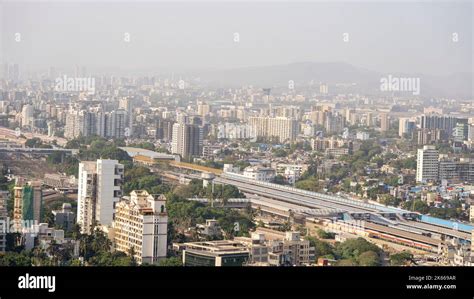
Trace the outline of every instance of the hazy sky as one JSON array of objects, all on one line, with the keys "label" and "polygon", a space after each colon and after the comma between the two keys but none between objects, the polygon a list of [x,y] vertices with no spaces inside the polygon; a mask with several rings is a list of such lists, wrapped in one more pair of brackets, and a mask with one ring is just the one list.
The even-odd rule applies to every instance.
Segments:
[{"label": "hazy sky", "polygon": [[[227,68],[282,64],[305,61],[324,62],[346,62],[373,70],[385,72],[419,72],[431,74],[447,74],[455,72],[473,70],[473,6],[471,2],[386,2],[382,3],[357,1],[345,2],[239,2],[224,3],[191,1],[177,3],[167,2],[108,2],[100,1],[74,2],[48,1],[19,3],[7,1],[1,4],[1,52],[4,61],[25,66],[46,67],[71,67],[77,65],[93,68],[102,67],[141,68]],[[454,32],[458,32],[459,42],[453,43],[452,36]],[[130,33],[130,43],[124,41],[124,32]],[[21,42],[15,42],[15,33],[21,33]],[[349,42],[343,42],[343,33],[349,33]],[[240,42],[234,42],[234,33],[239,33]]]}]

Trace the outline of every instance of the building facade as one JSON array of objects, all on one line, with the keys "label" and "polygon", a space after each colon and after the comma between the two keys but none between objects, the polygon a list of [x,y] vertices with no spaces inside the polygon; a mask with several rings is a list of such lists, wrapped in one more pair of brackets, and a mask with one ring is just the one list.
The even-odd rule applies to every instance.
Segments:
[{"label": "building facade", "polygon": [[124,166],[116,160],[112,160],[98,159],[96,162],[92,161],[84,161],[79,164],[77,221],[81,226],[81,233],[89,233],[93,225],[100,225],[109,226],[112,222],[115,203],[122,197],[122,188],[124,172]]},{"label": "building facade", "polygon": [[425,145],[422,149],[418,149],[417,156],[417,162],[416,181],[419,182],[437,181],[439,176],[439,153],[434,146]]},{"label": "building facade", "polygon": [[114,242],[116,250],[129,254],[133,252],[136,261],[140,264],[144,263],[153,264],[166,257],[167,253],[167,228],[168,218],[166,208],[166,199],[164,195],[150,195],[146,190],[135,190],[131,192],[129,197],[124,197],[116,204],[116,208],[114,216],[113,227]]},{"label": "building facade", "polygon": [[7,201],[9,197],[9,192],[7,191],[0,191],[0,252],[5,252],[6,248],[6,235],[8,227],[6,227],[8,214],[7,213]]}]

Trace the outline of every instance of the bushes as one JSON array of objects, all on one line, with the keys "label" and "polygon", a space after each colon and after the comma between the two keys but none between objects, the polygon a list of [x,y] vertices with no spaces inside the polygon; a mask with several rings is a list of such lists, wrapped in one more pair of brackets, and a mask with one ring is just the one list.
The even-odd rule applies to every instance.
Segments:
[{"label": "bushes", "polygon": [[327,232],[321,229],[318,229],[317,232],[318,237],[324,239],[333,239],[335,238],[335,234],[333,233]]},{"label": "bushes", "polygon": [[411,253],[407,252],[402,252],[400,253],[392,254],[390,257],[390,264],[393,266],[399,266],[404,265],[413,260],[413,256]]}]

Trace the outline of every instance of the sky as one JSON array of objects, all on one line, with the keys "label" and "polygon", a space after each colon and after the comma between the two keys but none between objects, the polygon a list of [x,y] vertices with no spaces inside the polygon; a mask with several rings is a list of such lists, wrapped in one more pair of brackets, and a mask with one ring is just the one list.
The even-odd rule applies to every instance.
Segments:
[{"label": "sky", "polygon": [[[296,3],[292,1],[228,2],[215,2],[187,1],[182,2],[134,1],[32,1],[24,2],[0,0],[0,59],[7,63],[17,63],[27,68],[37,68],[85,66],[90,69],[110,68],[135,69],[228,69],[252,66],[277,65],[303,61],[320,62],[344,62],[372,70],[384,72],[421,73],[438,75],[473,71],[473,3],[468,1],[411,1],[393,2],[357,1],[341,2],[309,1]],[[453,33],[457,33],[458,41],[453,41]],[[17,33],[21,34],[21,40],[16,42]]]}]

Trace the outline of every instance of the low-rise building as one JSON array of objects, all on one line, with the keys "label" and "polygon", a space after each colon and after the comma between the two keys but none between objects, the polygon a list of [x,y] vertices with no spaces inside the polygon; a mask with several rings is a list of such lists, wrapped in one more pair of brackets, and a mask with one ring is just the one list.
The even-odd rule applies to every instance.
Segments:
[{"label": "low-rise building", "polygon": [[72,230],[74,225],[76,222],[76,214],[72,211],[72,207],[70,203],[63,203],[62,208],[61,210],[56,210],[52,211],[52,213],[54,217],[54,221],[56,225],[67,231],[68,231]]},{"label": "low-rise building", "polygon": [[205,224],[197,224],[196,227],[198,233],[200,237],[205,238],[209,238],[211,239],[220,237],[222,234],[221,229],[219,225],[217,220],[213,219],[207,219]]},{"label": "low-rise building", "polygon": [[243,175],[244,177],[259,181],[267,182],[271,182],[275,177],[275,170],[271,168],[256,166],[249,166],[244,169]]},{"label": "low-rise building", "polygon": [[222,240],[218,241],[196,242],[182,244],[183,251],[182,249],[183,266],[241,266],[247,263],[249,259],[249,249],[243,244],[239,242],[230,240]]}]

